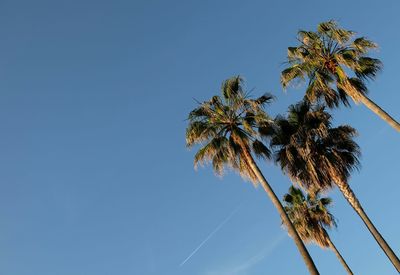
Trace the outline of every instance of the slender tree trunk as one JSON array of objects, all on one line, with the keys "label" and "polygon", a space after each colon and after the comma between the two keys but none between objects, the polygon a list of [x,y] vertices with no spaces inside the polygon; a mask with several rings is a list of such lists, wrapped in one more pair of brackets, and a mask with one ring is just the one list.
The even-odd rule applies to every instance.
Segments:
[{"label": "slender tree trunk", "polygon": [[360,101],[368,108],[381,118],[383,120],[389,124],[392,127],[399,132],[400,132],[400,123],[398,122],[386,112],[381,108],[374,102],[366,96],[360,93],[359,98],[360,96]]},{"label": "slender tree trunk", "polygon": [[327,233],[326,234],[326,235],[329,246],[333,251],[345,269],[349,275],[353,275],[353,273],[349,266],[348,266],[346,262],[331,240]]},{"label": "slender tree trunk", "polygon": [[309,271],[313,275],[318,275],[319,273],[311,257],[289,218],[286,213],[280,201],[267,181],[261,172],[253,158],[247,148],[240,142],[243,153],[245,160],[253,171],[256,176],[258,180],[261,184],[274,205],[277,209],[281,217],[287,228],[289,233],[292,237],[299,251],[302,256]]},{"label": "slender tree trunk", "polygon": [[400,273],[400,261],[399,259],[384,239],[364,211],[360,203],[356,197],[354,193],[350,187],[346,182],[342,181],[338,181],[337,184],[338,187],[346,199],[361,218],[367,227],[370,232],[378,243],[384,252],[390,260],[398,272]]},{"label": "slender tree trunk", "polygon": [[[365,95],[357,90],[350,82],[346,76],[343,80],[339,80],[343,78],[344,77],[339,77],[338,81],[338,85],[342,87],[342,88],[346,93],[348,95],[353,99],[355,103],[361,102],[368,108],[381,118],[383,120],[386,122],[392,127],[399,132],[400,132],[400,123],[398,122],[386,112],[379,106]],[[341,68],[340,67],[341,74],[345,76],[345,74]]]}]

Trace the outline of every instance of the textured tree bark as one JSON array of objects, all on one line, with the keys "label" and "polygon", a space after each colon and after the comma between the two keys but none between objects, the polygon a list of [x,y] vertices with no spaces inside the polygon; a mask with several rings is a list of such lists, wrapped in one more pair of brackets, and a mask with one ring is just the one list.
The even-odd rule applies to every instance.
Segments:
[{"label": "textured tree bark", "polygon": [[280,201],[267,181],[261,172],[247,148],[241,142],[240,144],[245,160],[251,168],[267,194],[278,211],[283,221],[287,228],[289,233],[292,237],[309,271],[313,275],[318,275],[319,273],[314,263],[303,242],[294,227],[286,213]]},{"label": "textured tree bark", "polygon": [[369,218],[363,209],[360,203],[356,197],[354,193],[350,187],[347,183],[342,181],[338,181],[337,184],[338,187],[346,199],[361,218],[368,229],[378,243],[382,249],[394,266],[400,274],[400,261],[399,259],[385,240],[381,235]]},{"label": "textured tree bark", "polygon": [[367,96],[360,94],[360,102],[362,102],[365,106],[371,110],[376,114],[383,120],[389,124],[392,127],[399,132],[400,132],[400,123],[398,122],[380,107],[370,99]]},{"label": "textured tree bark", "polygon": [[341,263],[342,264],[349,275],[353,275],[353,273],[349,266],[348,266],[346,262],[331,240],[329,236],[327,236],[327,239],[329,246],[333,251]]}]

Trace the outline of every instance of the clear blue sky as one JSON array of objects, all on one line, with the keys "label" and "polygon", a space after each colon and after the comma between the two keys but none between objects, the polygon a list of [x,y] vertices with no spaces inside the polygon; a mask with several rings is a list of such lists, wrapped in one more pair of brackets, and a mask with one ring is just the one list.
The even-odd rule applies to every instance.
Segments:
[{"label": "clear blue sky", "polygon": [[[371,98],[400,120],[399,70],[399,50],[400,3],[396,1],[340,1],[325,3],[317,1],[161,1],[40,0],[36,1],[1,0],[0,8],[0,275],[146,275],[197,275],[308,274],[305,266],[292,241],[281,228],[278,214],[262,190],[242,181],[234,172],[221,179],[215,177],[210,167],[193,171],[193,152],[185,148],[184,136],[187,114],[195,105],[193,98],[204,100],[219,92],[221,81],[240,73],[255,96],[270,90],[278,99],[268,110],[273,115],[285,111],[288,105],[297,101],[303,92],[302,88],[284,93],[279,85],[279,72],[285,59],[286,47],[294,44],[297,29],[313,29],[318,22],[329,19],[339,20],[342,26],[355,30],[379,43],[380,49],[375,55],[383,60],[385,67],[376,82],[370,84]],[[363,150],[362,169],[351,178],[351,185],[373,221],[394,250],[400,256],[399,183],[400,136],[363,106],[354,107],[350,110],[341,109],[335,117],[335,123],[348,122],[360,131],[358,141]],[[346,201],[336,191],[331,193],[335,201],[332,211],[339,220],[338,230],[331,232],[332,238],[356,274],[396,274],[390,263]],[[310,251],[321,274],[345,274],[332,252],[310,246]],[[259,164],[280,198],[286,192],[291,182],[272,164]],[[181,266],[182,262],[205,240],[204,244]]]}]

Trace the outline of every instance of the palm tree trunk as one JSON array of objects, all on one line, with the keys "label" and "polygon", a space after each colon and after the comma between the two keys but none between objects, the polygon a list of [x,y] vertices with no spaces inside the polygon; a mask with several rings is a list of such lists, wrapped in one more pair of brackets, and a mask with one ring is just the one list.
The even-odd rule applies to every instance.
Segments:
[{"label": "palm tree trunk", "polygon": [[252,170],[257,177],[258,180],[269,197],[274,205],[277,209],[283,221],[287,228],[289,233],[292,237],[299,251],[302,256],[309,271],[313,275],[320,275],[314,263],[303,242],[299,236],[292,223],[286,213],[280,201],[267,181],[261,172],[253,158],[247,148],[240,142],[241,147],[245,160]]},{"label": "palm tree trunk", "polygon": [[353,275],[353,273],[349,266],[348,266],[346,262],[342,256],[333,243],[328,235],[329,234],[326,234],[328,245],[329,243],[329,246],[333,251],[345,269],[349,275]]},{"label": "palm tree trunk", "polygon": [[384,239],[379,232],[375,227],[367,215],[364,211],[360,203],[356,197],[354,193],[350,187],[346,182],[342,181],[338,181],[337,184],[338,187],[346,199],[361,218],[368,229],[380,246],[392,263],[398,272],[400,273],[400,261],[399,259]]},{"label": "palm tree trunk", "polygon": [[381,108],[374,102],[366,96],[360,93],[359,97],[361,98],[359,99],[363,104],[377,115],[395,129],[399,132],[400,132],[400,123],[398,122],[386,112]]}]

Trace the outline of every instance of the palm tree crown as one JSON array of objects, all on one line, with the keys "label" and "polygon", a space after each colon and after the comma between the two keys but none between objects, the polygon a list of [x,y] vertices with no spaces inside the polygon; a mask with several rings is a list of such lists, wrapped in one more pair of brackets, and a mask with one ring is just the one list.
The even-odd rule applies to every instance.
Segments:
[{"label": "palm tree crown", "polygon": [[[374,79],[382,67],[381,61],[367,56],[367,52],[378,47],[375,43],[363,37],[353,39],[355,32],[339,28],[335,21],[327,21],[319,24],[316,32],[302,30],[298,32],[299,47],[288,47],[288,62],[290,66],[282,72],[281,79],[282,84],[285,88],[291,82],[296,79],[309,79],[309,84],[306,93],[306,99],[312,102],[323,99],[329,107],[337,106],[341,102],[349,106],[348,95],[356,102],[360,101],[360,94],[365,94],[367,91],[365,80],[370,79]],[[349,71],[355,72],[353,77],[347,76]]]},{"label": "palm tree crown", "polygon": [[324,229],[329,229],[336,226],[335,217],[329,212],[328,208],[333,201],[327,197],[320,197],[320,192],[308,193],[306,197],[298,187],[291,186],[288,193],[283,198],[285,210],[303,241],[308,242],[313,242],[323,248],[326,248],[330,246],[329,237]]},{"label": "palm tree crown", "polygon": [[346,125],[332,128],[331,123],[332,118],[323,106],[313,106],[309,103],[304,101],[298,104],[290,106],[287,118],[281,117],[277,117],[276,122],[277,128],[271,140],[271,145],[276,149],[275,156],[276,160],[292,180],[308,189],[310,188],[327,189],[332,187],[339,182],[347,182],[350,175],[351,171],[358,168],[360,152],[359,147],[353,139],[356,135],[356,129]]},{"label": "palm tree crown", "polygon": [[284,88],[295,79],[300,80],[308,78],[309,82],[304,99],[313,102],[324,102],[329,108],[337,107],[341,101],[344,105],[349,106],[348,97],[351,97],[355,103],[362,103],[368,108],[394,128],[400,132],[400,123],[398,122],[372,100],[366,96],[367,90],[365,81],[369,79],[374,79],[382,67],[382,63],[379,59],[372,58],[367,55],[370,50],[378,47],[375,43],[363,37],[354,38],[355,32],[339,28],[335,21],[327,21],[319,24],[316,32],[299,30],[298,35],[299,47],[288,47],[288,61],[289,67],[282,71],[281,76],[281,82]]},{"label": "palm tree crown", "polygon": [[320,197],[320,193],[318,189],[311,192],[309,192],[306,197],[301,190],[301,189],[291,186],[288,194],[285,195],[283,199],[285,207],[285,210],[300,236],[304,242],[313,242],[323,248],[330,248],[335,254],[349,275],[354,274],[343,257],[335,246],[326,230],[336,226],[335,217],[329,212],[328,208],[333,201],[327,197]]},{"label": "palm tree crown", "polygon": [[218,96],[214,96],[211,100],[201,103],[199,107],[190,112],[189,117],[189,124],[186,134],[186,143],[189,148],[198,143],[203,144],[202,148],[196,153],[194,162],[196,166],[205,162],[211,162],[216,173],[222,175],[225,165],[236,170],[245,178],[250,179],[253,183],[257,183],[256,175],[244,160],[243,156],[244,150],[252,151],[255,155],[265,158],[270,158],[270,150],[260,141],[257,128],[261,126],[268,128],[272,121],[264,111],[264,105],[271,102],[273,96],[266,94],[256,99],[250,99],[247,94],[243,91],[241,78],[238,76],[225,81],[222,87],[222,97]]}]

